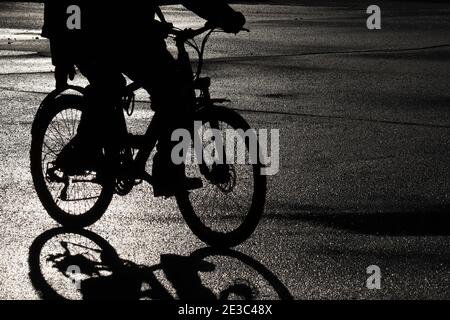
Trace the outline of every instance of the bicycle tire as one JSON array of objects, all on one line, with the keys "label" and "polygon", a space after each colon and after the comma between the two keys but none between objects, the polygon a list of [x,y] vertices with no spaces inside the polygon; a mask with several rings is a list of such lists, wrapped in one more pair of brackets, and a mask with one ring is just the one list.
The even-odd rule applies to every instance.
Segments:
[{"label": "bicycle tire", "polygon": [[[253,164],[253,179],[254,183],[252,199],[250,208],[241,224],[234,230],[227,232],[222,232],[213,230],[203,223],[194,209],[189,197],[189,193],[184,192],[176,195],[176,200],[182,215],[187,224],[195,235],[202,241],[211,246],[219,248],[227,248],[237,246],[249,238],[256,229],[264,210],[267,187],[266,177],[261,174],[262,165],[259,160],[257,164]],[[234,111],[225,107],[219,106],[206,107],[196,112],[195,119],[201,121],[221,121],[230,125],[234,129],[241,129],[245,132],[251,128],[244,118]],[[247,142],[245,147],[248,148]]]},{"label": "bicycle tire", "polygon": [[30,164],[32,177],[36,192],[42,204],[52,219],[66,227],[74,227],[83,228],[91,225],[100,219],[107,209],[114,195],[114,181],[112,175],[105,173],[105,180],[102,184],[102,189],[95,203],[90,209],[83,213],[78,215],[73,215],[60,208],[56,203],[47,186],[42,166],[44,137],[51,122],[58,114],[67,109],[73,109],[82,112],[84,108],[83,97],[76,95],[61,95],[42,105],[36,115],[32,128],[32,138],[30,154]]}]

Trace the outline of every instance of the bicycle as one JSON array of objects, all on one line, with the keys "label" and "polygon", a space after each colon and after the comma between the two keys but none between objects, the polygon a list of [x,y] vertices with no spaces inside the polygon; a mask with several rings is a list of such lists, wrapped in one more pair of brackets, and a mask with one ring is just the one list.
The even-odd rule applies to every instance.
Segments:
[{"label": "bicycle", "polygon": [[[169,34],[175,41],[178,52],[178,66],[188,72],[196,93],[193,120],[201,124],[201,131],[192,132],[194,139],[200,139],[203,145],[212,143],[215,148],[227,152],[219,142],[199,134],[211,129],[220,130],[225,136],[228,130],[234,130],[236,139],[245,146],[244,157],[250,159],[246,164],[208,163],[203,162],[186,165],[186,175],[201,177],[204,188],[190,192],[184,191],[177,192],[175,199],[183,217],[194,234],[202,241],[212,246],[231,247],[242,243],[255,231],[264,209],[266,194],[266,177],[260,173],[264,166],[259,159],[255,159],[251,152],[252,134],[256,135],[242,116],[224,105],[228,99],[212,99],[210,93],[211,78],[201,76],[206,43],[216,28],[206,25],[202,28],[181,30],[173,28]],[[50,93],[44,100],[39,108],[32,126],[32,141],[30,154],[33,182],[39,198],[49,215],[63,226],[81,228],[91,225],[100,219],[107,209],[114,195],[124,196],[130,193],[135,185],[144,181],[152,185],[152,176],[145,171],[146,164],[157,144],[155,117],[151,121],[144,135],[131,135],[128,131],[124,113],[132,114],[135,104],[135,91],[142,87],[136,82],[127,85],[117,117],[119,121],[118,133],[123,137],[120,154],[113,155],[119,158],[120,165],[128,169],[119,171],[106,165],[103,172],[86,171],[81,174],[67,174],[63,172],[54,172],[54,161],[61,150],[75,136],[82,113],[85,107],[83,97],[86,88],[72,86]],[[194,74],[186,45],[195,49],[198,55],[197,69]],[[206,33],[199,47],[193,38]],[[102,150],[106,158],[112,158],[107,150]],[[226,212],[230,212],[234,215],[226,219]],[[236,221],[239,217],[236,213],[243,213],[243,217]]]}]

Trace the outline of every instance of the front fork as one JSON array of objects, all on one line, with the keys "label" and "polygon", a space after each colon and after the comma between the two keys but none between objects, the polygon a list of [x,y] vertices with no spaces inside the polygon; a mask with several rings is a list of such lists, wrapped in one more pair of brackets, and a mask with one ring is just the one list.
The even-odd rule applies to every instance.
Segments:
[{"label": "front fork", "polygon": [[[211,83],[210,77],[199,78],[193,79],[193,72],[189,56],[184,44],[184,40],[179,40],[176,44],[178,51],[178,63],[183,79],[186,79],[191,86],[192,91],[199,90],[201,94],[195,98],[195,109],[197,110],[202,107],[206,107],[210,105],[214,102],[227,102],[228,100],[224,99],[220,99],[213,101],[211,98],[209,90]],[[227,164],[225,160],[223,164],[214,164],[209,168],[202,160],[199,166],[201,174],[212,183],[216,185],[223,184],[227,184],[231,178],[230,171],[233,168]],[[203,137],[198,137],[199,133],[194,130],[191,130],[191,137],[201,142]],[[219,130],[219,121],[209,121],[211,129]],[[225,157],[226,152],[224,143],[222,143],[223,148],[222,153]],[[197,154],[197,157],[202,157],[198,159],[204,159],[203,151],[202,149],[202,154]]]}]

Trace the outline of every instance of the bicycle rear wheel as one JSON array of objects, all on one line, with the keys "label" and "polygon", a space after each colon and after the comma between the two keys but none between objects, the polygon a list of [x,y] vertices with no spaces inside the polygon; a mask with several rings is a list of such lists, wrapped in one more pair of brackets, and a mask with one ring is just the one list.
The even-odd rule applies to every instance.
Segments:
[{"label": "bicycle rear wheel", "polygon": [[[113,176],[107,172],[106,165],[103,173],[86,171],[82,174],[70,177],[62,172],[48,174],[54,167],[54,162],[61,151],[73,138],[76,134],[84,107],[83,97],[74,95],[61,95],[39,109],[34,121],[32,131],[32,139],[30,155],[31,171],[35,188],[38,196],[44,207],[50,216],[59,223],[67,227],[86,227],[96,222],[101,217],[108,207],[114,194],[114,183]],[[101,173],[101,184],[98,178]]]},{"label": "bicycle rear wheel", "polygon": [[181,212],[186,222],[196,236],[205,243],[217,247],[233,247],[245,241],[255,230],[263,212],[266,194],[266,177],[261,174],[262,165],[259,160],[258,153],[259,147],[256,134],[239,114],[224,107],[215,106],[204,108],[197,112],[195,117],[196,125],[193,135],[199,137],[196,144],[194,138],[186,159],[186,175],[190,177],[201,177],[204,188],[177,195],[176,199]]}]

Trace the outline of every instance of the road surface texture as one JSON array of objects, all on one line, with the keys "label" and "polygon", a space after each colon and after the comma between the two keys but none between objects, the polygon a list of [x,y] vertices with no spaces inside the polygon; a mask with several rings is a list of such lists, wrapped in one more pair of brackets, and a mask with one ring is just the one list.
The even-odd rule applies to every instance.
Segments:
[{"label": "road surface texture", "polygon": [[[421,299],[450,298],[450,74],[450,9],[444,4],[421,2],[379,2],[382,14],[382,29],[370,31],[366,26],[368,2],[320,2],[316,5],[235,5],[247,15],[250,32],[234,35],[214,34],[208,49],[205,73],[213,78],[212,91],[216,97],[228,97],[254,128],[280,129],[280,172],[270,178],[266,209],[261,222],[253,236],[230,252],[217,252],[209,249],[193,235],[183,220],[173,200],[154,199],[149,186],[140,185],[128,196],[115,199],[106,214],[90,230],[110,244],[121,258],[145,271],[140,290],[153,289],[153,298],[158,298],[157,282],[174,298],[193,298],[218,297],[239,286],[251,289],[249,295],[259,299]],[[0,299],[37,299],[45,297],[45,289],[33,278],[39,266],[30,266],[30,246],[41,234],[58,226],[48,215],[38,200],[31,181],[29,158],[31,124],[40,103],[54,85],[47,42],[38,36],[42,20],[42,6],[38,4],[0,3],[0,193]],[[44,259],[42,267],[50,285],[64,297],[79,298],[71,283]],[[199,26],[202,22],[177,6],[165,9],[169,20],[181,27]],[[135,128],[142,128],[152,115],[147,104],[141,101],[129,121]],[[367,267],[377,265],[381,271],[381,289],[370,290],[366,287]],[[138,99],[145,102],[147,94],[139,92]],[[118,39],[118,45],[129,45],[125,39]],[[193,256],[203,257],[203,267]],[[82,236],[68,236],[74,243]],[[87,83],[79,77],[76,83]]]}]

